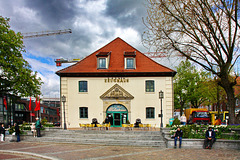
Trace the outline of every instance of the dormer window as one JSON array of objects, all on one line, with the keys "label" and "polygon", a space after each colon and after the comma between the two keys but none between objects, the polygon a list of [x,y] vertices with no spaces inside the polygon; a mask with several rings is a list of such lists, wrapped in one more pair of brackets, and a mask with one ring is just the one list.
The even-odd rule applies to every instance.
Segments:
[{"label": "dormer window", "polygon": [[97,69],[107,69],[109,65],[109,61],[111,52],[98,52],[100,53],[96,54],[97,58]]},{"label": "dormer window", "polygon": [[98,58],[98,68],[101,69],[106,69],[106,58]]},{"label": "dormer window", "polygon": [[134,62],[135,58],[126,58],[126,69],[135,69],[135,67]]},{"label": "dormer window", "polygon": [[135,60],[136,54],[135,50],[134,52],[124,52],[124,57],[125,65],[125,69],[136,69],[136,61]]}]

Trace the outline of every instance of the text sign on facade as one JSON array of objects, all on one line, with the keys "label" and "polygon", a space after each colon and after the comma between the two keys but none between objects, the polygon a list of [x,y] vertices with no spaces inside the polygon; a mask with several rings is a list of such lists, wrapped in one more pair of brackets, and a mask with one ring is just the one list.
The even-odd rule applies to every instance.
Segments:
[{"label": "text sign on facade", "polygon": [[105,83],[110,83],[114,82],[117,83],[115,82],[121,83],[125,83],[129,82],[129,79],[122,77],[111,77],[113,78],[108,78],[104,79]]}]

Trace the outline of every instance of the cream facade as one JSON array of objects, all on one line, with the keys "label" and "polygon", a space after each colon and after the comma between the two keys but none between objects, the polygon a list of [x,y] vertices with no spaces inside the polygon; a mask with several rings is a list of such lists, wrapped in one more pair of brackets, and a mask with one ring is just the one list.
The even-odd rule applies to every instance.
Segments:
[{"label": "cream facade", "polygon": [[80,123],[87,124],[92,123],[92,119],[96,118],[99,123],[103,123],[106,117],[113,127],[121,127],[122,124],[129,123],[134,124],[137,119],[141,119],[141,123],[146,124],[150,124],[156,127],[160,127],[161,121],[161,117],[158,116],[161,112],[161,102],[159,98],[159,92],[164,91],[164,98],[162,99],[163,127],[169,123],[169,119],[173,116],[173,77],[175,76],[176,72],[154,61],[124,41],[120,38],[117,38],[77,63],[73,65],[56,72],[56,74],[60,76],[60,87],[61,97],[66,96],[66,101],[61,109],[62,125],[63,127],[64,117],[65,117],[67,128],[78,128]]},{"label": "cream facade", "polygon": [[[115,112],[117,117],[120,121],[119,125],[112,124],[116,127],[121,127],[121,124],[126,123],[127,119],[132,125],[139,118],[143,124],[150,124],[153,126],[160,127],[161,119],[158,115],[160,114],[161,106],[159,96],[159,92],[161,89],[164,93],[164,98],[162,99],[163,125],[164,126],[169,123],[169,119],[173,116],[173,82],[172,77],[61,77],[61,96],[66,96],[65,110],[66,122],[67,128],[75,128],[79,127],[79,123],[91,123],[93,118],[97,118],[99,123],[103,123],[107,115],[112,114],[114,124]],[[146,92],[146,81],[150,81],[154,82],[154,92]],[[79,81],[85,81],[87,84],[87,92],[79,92]],[[87,118],[80,118],[80,108],[82,107],[87,108]],[[147,117],[147,108],[153,108],[154,114],[151,118]],[[62,106],[61,116],[63,121],[64,114]]]}]

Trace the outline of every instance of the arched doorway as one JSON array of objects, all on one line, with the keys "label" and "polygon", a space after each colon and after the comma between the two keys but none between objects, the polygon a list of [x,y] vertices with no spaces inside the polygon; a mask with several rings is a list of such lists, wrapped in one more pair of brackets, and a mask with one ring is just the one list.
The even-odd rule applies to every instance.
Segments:
[{"label": "arched doorway", "polygon": [[128,111],[126,107],[120,104],[114,104],[110,106],[109,106],[106,112],[106,116],[108,117],[112,127],[120,127],[123,125],[121,124],[126,124],[128,119]]}]

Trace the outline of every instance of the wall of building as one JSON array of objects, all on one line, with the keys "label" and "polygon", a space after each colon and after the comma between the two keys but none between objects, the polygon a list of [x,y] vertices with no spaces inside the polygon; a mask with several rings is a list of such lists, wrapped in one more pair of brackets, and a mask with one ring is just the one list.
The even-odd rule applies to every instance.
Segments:
[{"label": "wall of building", "polygon": [[[136,119],[139,118],[141,119],[143,124],[149,124],[156,125],[156,127],[160,127],[160,118],[157,116],[160,112],[160,105],[159,92],[161,89],[164,93],[164,99],[162,100],[163,108],[163,126],[169,123],[169,118],[173,117],[173,98],[172,77],[119,77],[121,78],[109,77],[92,78],[86,77],[61,77],[61,96],[64,95],[66,96],[65,110],[66,116],[66,123],[68,128],[74,128],[79,127],[79,123],[91,123],[93,118],[97,118],[98,122],[101,123],[104,121],[106,114],[106,110],[110,105],[115,104],[123,104],[128,110],[128,118],[131,123],[135,123]],[[133,99],[101,99],[100,97],[111,88],[111,87],[117,84],[134,97]],[[155,80],[155,92],[145,92],[145,80]],[[78,82],[83,80],[88,81],[88,92],[84,93],[80,93],[79,90]],[[146,119],[146,107],[155,107],[155,119]],[[79,118],[79,107],[88,107],[88,118],[86,119]],[[61,116],[63,119],[63,108],[62,106]],[[120,79],[124,79],[124,81]]]}]

